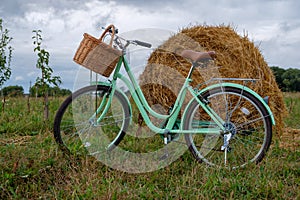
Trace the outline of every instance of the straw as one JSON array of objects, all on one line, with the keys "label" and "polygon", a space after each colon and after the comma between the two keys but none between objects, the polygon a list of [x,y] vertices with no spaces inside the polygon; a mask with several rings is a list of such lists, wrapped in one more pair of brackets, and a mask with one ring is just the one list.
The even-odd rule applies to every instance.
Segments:
[{"label": "straw", "polygon": [[270,107],[275,117],[277,133],[281,133],[284,126],[283,119],[286,114],[286,110],[282,93],[278,87],[274,76],[259,49],[253,42],[249,40],[247,34],[243,36],[238,35],[233,27],[224,25],[216,26],[197,25],[185,28],[170,38],[153,52],[148,59],[148,63],[144,71],[140,76],[140,84],[147,100],[153,105],[158,103],[162,105],[166,110],[173,105],[184,80],[190,69],[191,63],[180,56],[180,52],[185,49],[190,49],[198,51],[215,51],[217,54],[214,64],[205,68],[201,68],[193,73],[193,82],[191,83],[194,87],[212,77],[241,78],[259,79],[256,83],[246,85],[263,97],[270,96]]}]

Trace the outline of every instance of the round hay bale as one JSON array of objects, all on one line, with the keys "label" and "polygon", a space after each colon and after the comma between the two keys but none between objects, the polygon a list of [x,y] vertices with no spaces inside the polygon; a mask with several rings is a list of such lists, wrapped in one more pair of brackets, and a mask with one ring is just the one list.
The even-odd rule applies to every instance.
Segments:
[{"label": "round hay bale", "polygon": [[[265,61],[259,49],[248,39],[247,35],[242,36],[238,35],[233,27],[224,25],[216,26],[204,26],[195,26],[182,29],[180,32],[171,37],[153,52],[148,59],[148,63],[143,73],[139,77],[141,86],[146,98],[151,105],[160,103],[167,110],[173,105],[185,78],[190,70],[191,63],[180,56],[180,52],[185,49],[190,49],[198,51],[215,51],[217,56],[213,64],[200,68],[194,71],[192,76],[193,80],[191,84],[195,87],[200,84],[214,77],[231,78],[245,78],[258,79],[255,84],[249,83],[246,85],[263,97],[270,96],[270,106],[276,121],[276,128],[277,132],[281,132],[283,127],[283,118],[286,112],[282,94],[268,65]],[[243,82],[236,82],[242,84]]]}]

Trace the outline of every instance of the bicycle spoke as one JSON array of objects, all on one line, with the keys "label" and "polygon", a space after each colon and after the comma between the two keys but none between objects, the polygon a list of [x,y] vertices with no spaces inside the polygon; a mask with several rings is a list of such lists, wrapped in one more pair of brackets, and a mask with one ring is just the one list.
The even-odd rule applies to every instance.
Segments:
[{"label": "bicycle spoke", "polygon": [[252,120],[249,121],[242,124],[240,124],[236,127],[239,128],[243,126],[249,125],[263,119],[269,116],[262,116],[262,117]]}]

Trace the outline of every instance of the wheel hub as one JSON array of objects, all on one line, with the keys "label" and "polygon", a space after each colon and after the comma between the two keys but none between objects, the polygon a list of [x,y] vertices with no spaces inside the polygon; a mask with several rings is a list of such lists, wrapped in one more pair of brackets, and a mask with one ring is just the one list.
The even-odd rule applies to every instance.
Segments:
[{"label": "wheel hub", "polygon": [[229,142],[234,136],[237,132],[236,127],[232,122],[226,122],[223,126],[225,129],[225,134],[223,135],[224,137],[224,143],[222,147],[221,145],[221,150],[223,151],[225,150],[226,152],[231,149],[229,146]]},{"label": "wheel hub", "polygon": [[225,128],[225,132],[226,134],[231,133],[232,134],[232,138],[237,132],[237,130],[235,125],[231,122],[227,122],[225,123],[224,123],[223,127]]}]

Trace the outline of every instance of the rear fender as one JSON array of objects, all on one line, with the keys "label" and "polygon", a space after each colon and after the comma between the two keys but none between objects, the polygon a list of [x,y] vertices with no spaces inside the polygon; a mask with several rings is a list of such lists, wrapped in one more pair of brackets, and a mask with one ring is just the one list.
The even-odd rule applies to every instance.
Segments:
[{"label": "rear fender", "polygon": [[[273,125],[275,125],[275,121],[274,116],[270,108],[261,96],[251,89],[243,85],[238,84],[234,83],[233,83],[223,82],[225,83],[220,83],[209,86],[199,91],[198,94],[202,94],[208,91],[209,90],[221,87],[229,87],[238,88],[240,89],[248,92],[257,98],[263,105],[267,110],[271,119]],[[191,99],[191,100],[188,104],[185,109],[183,117],[184,116],[186,116],[186,113],[188,109],[192,102],[196,97],[195,97]]]}]

